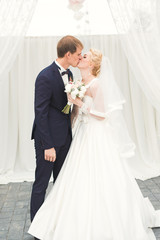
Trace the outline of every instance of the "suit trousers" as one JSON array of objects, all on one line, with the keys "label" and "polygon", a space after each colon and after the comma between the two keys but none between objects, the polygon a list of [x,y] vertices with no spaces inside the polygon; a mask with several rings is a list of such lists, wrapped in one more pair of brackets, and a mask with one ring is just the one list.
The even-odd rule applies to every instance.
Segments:
[{"label": "suit trousers", "polygon": [[53,173],[53,181],[54,183],[60,171],[65,159],[69,149],[71,143],[72,137],[70,131],[68,131],[68,135],[66,139],[66,141],[64,145],[59,147],[55,147],[56,153],[56,161],[54,162],[50,162],[44,159],[44,151],[41,146],[41,142],[40,138],[36,132],[35,135],[34,144],[35,142],[36,163],[35,180],[33,184],[31,196],[30,210],[31,212],[31,221],[32,221],[36,213],[43,203],[45,198],[46,191],[51,176]]}]

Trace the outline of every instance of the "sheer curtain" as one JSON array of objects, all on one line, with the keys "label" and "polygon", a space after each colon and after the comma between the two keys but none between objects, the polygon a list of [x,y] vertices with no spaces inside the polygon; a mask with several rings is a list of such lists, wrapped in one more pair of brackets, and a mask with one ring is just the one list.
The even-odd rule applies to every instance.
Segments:
[{"label": "sheer curtain", "polygon": [[[110,7],[114,21],[116,25],[120,41],[127,58],[134,77],[144,94],[156,111],[154,112],[149,104],[144,108],[139,97],[135,98],[135,88],[137,88],[136,84],[131,82],[132,92],[131,98],[134,96],[134,101],[136,101],[136,108],[133,107],[134,119],[137,127],[138,145],[142,161],[151,168],[151,172],[157,169],[160,169],[160,132],[159,128],[160,112],[160,66],[159,68],[160,60],[160,37],[157,18],[158,14],[159,4],[157,0],[107,0]],[[143,112],[144,118],[143,126],[141,125],[142,121],[139,121]],[[150,128],[150,123],[155,124],[155,128]]]},{"label": "sheer curtain", "polygon": [[[0,137],[0,154],[1,158],[0,165],[0,183],[6,183],[12,181],[30,181],[34,179],[35,158],[34,147],[34,143],[30,140],[32,127],[34,116],[34,85],[36,76],[43,68],[52,63],[56,56],[56,46],[60,37],[26,37],[22,47],[10,72],[7,76],[7,81],[2,83],[0,97],[3,104],[1,110],[2,116],[0,119],[1,132]],[[103,54],[107,56],[111,61],[116,80],[126,100],[126,104],[124,104],[124,115],[129,131],[131,137],[136,145],[136,153],[135,157],[128,160],[128,163],[132,170],[135,177],[141,179],[146,179],[160,175],[160,168],[157,163],[155,164],[155,153],[160,160],[158,149],[157,136],[160,131],[160,120],[156,110],[152,106],[137,83],[135,77],[122,48],[119,39],[115,36],[109,36],[84,36],[78,37],[83,43],[85,47],[84,52],[93,47],[101,50]],[[73,69],[75,78],[79,78],[80,74],[77,69]]]},{"label": "sheer curtain", "polygon": [[138,83],[141,87],[146,96],[154,107],[160,112],[160,73],[159,62],[160,64],[160,36],[158,27],[157,14],[157,7],[158,1],[156,0],[107,0],[111,10],[113,18],[117,28],[123,48],[125,52],[133,72]]},{"label": "sheer curtain", "polygon": [[5,78],[5,74],[9,72],[22,44],[23,39],[27,30],[34,11],[37,3],[37,0],[1,0],[0,3],[0,67],[0,81],[4,80]]},{"label": "sheer curtain", "polygon": [[157,18],[159,30],[160,32],[160,1],[157,1],[156,7],[157,11]]},{"label": "sheer curtain", "polygon": [[[17,152],[17,148],[18,136],[17,128],[19,120],[15,113],[18,111],[17,100],[18,102],[17,95],[18,89],[15,83],[16,78],[12,86],[9,81],[12,77],[10,76],[10,72],[16,59],[22,45],[27,30],[30,22],[38,0],[1,0],[0,3],[0,98],[1,96],[0,105],[1,118],[0,123],[0,154],[2,161],[1,160],[0,172],[5,173],[13,169],[15,165],[14,159]],[[13,101],[15,106],[14,108],[11,102]],[[12,160],[11,162],[9,156],[11,156]],[[14,88],[11,91],[11,86]]]}]

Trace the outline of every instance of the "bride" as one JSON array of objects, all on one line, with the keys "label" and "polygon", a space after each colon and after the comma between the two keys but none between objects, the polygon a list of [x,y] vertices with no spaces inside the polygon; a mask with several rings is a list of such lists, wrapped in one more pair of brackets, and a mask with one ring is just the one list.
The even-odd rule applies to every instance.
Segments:
[{"label": "bride", "polygon": [[51,191],[43,204],[37,213],[29,229],[30,234],[42,240],[154,240],[156,239],[151,228],[153,227],[160,226],[160,211],[155,211],[152,206],[148,198],[143,198],[140,190],[135,180],[126,165],[126,158],[131,157],[134,153],[135,146],[129,137],[121,111],[125,102],[114,79],[109,61],[97,50],[92,49],[84,55],[78,66],[81,72],[82,78],[87,90],[82,102],[78,97],[74,100],[68,95],[69,101],[74,104],[72,115],[72,122],[76,127],[71,147],[61,171]]}]

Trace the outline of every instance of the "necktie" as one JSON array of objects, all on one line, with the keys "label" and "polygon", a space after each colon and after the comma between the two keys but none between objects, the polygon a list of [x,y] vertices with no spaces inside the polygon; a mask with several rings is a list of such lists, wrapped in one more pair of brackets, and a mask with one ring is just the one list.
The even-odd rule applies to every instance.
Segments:
[{"label": "necktie", "polygon": [[71,77],[72,80],[72,74],[70,70],[71,69],[67,69],[67,70],[62,72],[61,75],[62,76],[66,74],[68,75],[68,79],[69,81]]}]

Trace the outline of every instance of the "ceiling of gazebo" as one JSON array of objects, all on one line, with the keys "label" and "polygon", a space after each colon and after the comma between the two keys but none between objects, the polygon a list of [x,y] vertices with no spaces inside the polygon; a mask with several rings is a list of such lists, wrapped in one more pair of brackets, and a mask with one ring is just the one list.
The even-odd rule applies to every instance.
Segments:
[{"label": "ceiling of gazebo", "polygon": [[82,7],[78,10],[76,6],[74,10],[69,7],[69,0],[39,0],[33,17],[29,28],[26,36],[56,36],[69,34],[76,35],[85,35],[91,34],[95,35],[104,34],[116,34],[117,32],[106,0],[86,0],[82,3]]}]

